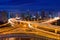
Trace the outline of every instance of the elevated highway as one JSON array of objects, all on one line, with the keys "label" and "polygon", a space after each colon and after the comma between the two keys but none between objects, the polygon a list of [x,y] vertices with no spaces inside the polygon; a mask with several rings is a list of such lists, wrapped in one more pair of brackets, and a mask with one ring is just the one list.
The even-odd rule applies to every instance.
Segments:
[{"label": "elevated highway", "polygon": [[41,23],[50,23],[55,22],[60,19],[60,17],[57,17],[53,18],[52,20],[52,18],[44,22]]},{"label": "elevated highway", "polygon": [[[16,22],[14,25],[14,26],[11,27],[0,28],[0,37],[8,37],[8,36],[6,36],[6,35],[12,35],[12,34],[25,34],[25,35],[31,35],[32,34],[32,35],[44,36],[44,37],[48,37],[48,38],[56,39],[56,40],[60,40],[60,34],[56,32],[60,32],[59,28],[60,29],[60,27],[56,27],[51,25],[47,25],[47,24],[40,24],[41,23],[31,22],[29,21],[28,23],[27,21],[22,21],[19,23]],[[54,32],[52,32],[54,30]],[[4,36],[5,35],[5,36]]]}]

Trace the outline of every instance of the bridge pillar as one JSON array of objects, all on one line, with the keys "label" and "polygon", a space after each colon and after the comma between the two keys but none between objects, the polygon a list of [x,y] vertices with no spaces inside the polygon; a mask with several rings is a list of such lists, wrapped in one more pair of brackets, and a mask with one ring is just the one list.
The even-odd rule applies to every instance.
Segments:
[{"label": "bridge pillar", "polygon": [[34,38],[29,39],[32,40],[34,40]]},{"label": "bridge pillar", "polygon": [[3,38],[0,38],[0,40],[3,40]]},{"label": "bridge pillar", "polygon": [[15,38],[5,38],[5,40],[15,40]]},{"label": "bridge pillar", "polygon": [[55,33],[57,34],[57,29],[55,29]]},{"label": "bridge pillar", "polygon": [[15,38],[15,40],[21,40],[21,38]]},{"label": "bridge pillar", "polygon": [[9,38],[4,39],[7,40],[9,40]]},{"label": "bridge pillar", "polygon": [[9,40],[15,40],[15,38],[9,38]]}]

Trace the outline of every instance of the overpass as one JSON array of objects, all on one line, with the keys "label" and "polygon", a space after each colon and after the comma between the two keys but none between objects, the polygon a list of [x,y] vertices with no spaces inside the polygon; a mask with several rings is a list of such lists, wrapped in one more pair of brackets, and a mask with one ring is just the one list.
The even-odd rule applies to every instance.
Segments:
[{"label": "overpass", "polygon": [[[15,35],[19,34],[32,35],[36,35],[36,37],[42,36],[54,39],[59,40],[60,40],[60,33],[57,32],[60,32],[59,28],[60,30],[60,27],[57,27],[50,25],[40,23],[42,24],[34,22],[32,22],[28,21],[30,22],[24,21],[19,22],[21,23],[17,23],[17,22],[13,25],[15,26],[10,27],[12,26],[4,28],[0,28],[0,39],[2,37],[9,37],[14,36],[13,37],[15,36],[11,34],[15,34]],[[9,24],[7,23],[3,25]],[[1,26],[3,26],[2,24]],[[9,36],[7,36],[8,34]],[[4,29],[4,30],[3,31],[3,29]],[[4,35],[5,35],[6,36],[4,36]],[[10,35],[11,35],[12,36],[10,36]]]},{"label": "overpass", "polygon": [[55,17],[55,18],[47,20],[47,21],[41,23],[51,23],[56,21],[60,19],[60,17]]}]

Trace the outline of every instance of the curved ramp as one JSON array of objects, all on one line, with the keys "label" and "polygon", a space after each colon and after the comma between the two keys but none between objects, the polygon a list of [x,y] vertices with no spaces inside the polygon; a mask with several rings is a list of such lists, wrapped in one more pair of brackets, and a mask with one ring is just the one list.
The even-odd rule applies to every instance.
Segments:
[{"label": "curved ramp", "polygon": [[[21,24],[21,21],[20,24],[15,24],[15,26],[14,27],[10,27],[11,28],[7,27],[7,28],[3,28],[0,30],[0,35],[6,35],[6,34],[14,34],[14,33],[17,34],[18,32],[20,34],[24,33],[24,34],[29,34],[30,35],[30,34],[34,34],[39,36],[44,36],[49,38],[57,39],[60,40],[60,34],[53,33],[48,31],[45,31],[46,30],[38,29],[38,28],[36,28],[34,26],[32,26],[33,25],[32,22],[26,22],[26,21],[22,21],[22,23],[26,24],[27,23],[28,25],[26,25],[26,29],[25,28],[22,28],[22,26],[25,26],[23,25],[21,26],[20,24]],[[26,31],[30,29],[31,31]],[[31,24],[32,24],[32,25]],[[4,30],[3,30],[4,29]]]},{"label": "curved ramp", "polygon": [[0,26],[1,27],[8,25],[10,23],[6,23],[1,25]]},{"label": "curved ramp", "polygon": [[41,23],[51,23],[56,21],[60,19],[59,17],[55,17],[55,18],[48,20],[44,22]]},{"label": "curved ramp", "polygon": [[55,34],[51,32],[46,31],[39,29],[33,27],[29,24],[30,27],[28,28],[31,28],[37,31],[39,33],[36,33],[36,34],[44,36],[51,38],[60,39],[60,35],[59,34]]}]

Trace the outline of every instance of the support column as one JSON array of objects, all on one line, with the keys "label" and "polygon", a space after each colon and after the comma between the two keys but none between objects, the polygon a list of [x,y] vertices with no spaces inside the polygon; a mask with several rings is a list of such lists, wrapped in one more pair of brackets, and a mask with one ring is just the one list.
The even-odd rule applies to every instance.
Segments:
[{"label": "support column", "polygon": [[0,38],[0,40],[3,40],[3,38]]},{"label": "support column", "polygon": [[15,38],[15,40],[21,40],[21,38]]},{"label": "support column", "polygon": [[5,38],[5,40],[9,40],[9,38]]},{"label": "support column", "polygon": [[34,38],[29,39],[32,40],[34,40]]},{"label": "support column", "polygon": [[15,40],[15,38],[9,38],[9,40]]}]

